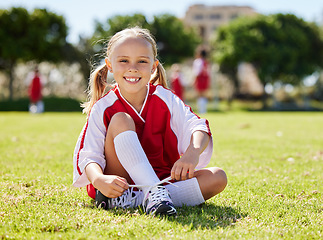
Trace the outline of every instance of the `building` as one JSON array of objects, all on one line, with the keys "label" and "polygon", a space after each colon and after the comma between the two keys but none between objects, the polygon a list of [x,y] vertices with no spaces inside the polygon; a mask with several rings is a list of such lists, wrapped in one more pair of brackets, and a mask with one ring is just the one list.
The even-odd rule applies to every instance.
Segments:
[{"label": "building", "polygon": [[248,6],[208,6],[200,4],[190,6],[185,15],[184,20],[185,25],[197,28],[198,32],[203,37],[204,43],[208,43],[210,41],[215,30],[220,26],[228,23],[234,19],[241,16],[252,16],[257,14],[254,9]]}]

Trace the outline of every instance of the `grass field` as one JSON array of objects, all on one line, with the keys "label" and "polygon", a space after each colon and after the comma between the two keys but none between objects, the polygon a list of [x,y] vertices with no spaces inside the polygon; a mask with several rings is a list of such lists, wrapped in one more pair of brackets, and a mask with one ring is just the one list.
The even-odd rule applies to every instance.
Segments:
[{"label": "grass field", "polygon": [[200,206],[179,208],[176,218],[163,218],[146,216],[136,209],[103,211],[93,207],[93,202],[86,196],[85,189],[72,188],[72,156],[75,143],[86,117],[78,113],[47,113],[40,115],[31,115],[27,113],[0,112],[0,239],[323,239],[323,114],[306,112],[300,113],[285,113],[243,112],[235,112],[210,113],[206,115],[210,123],[214,138],[214,155],[209,166],[219,166],[228,173],[228,186],[222,193]]}]

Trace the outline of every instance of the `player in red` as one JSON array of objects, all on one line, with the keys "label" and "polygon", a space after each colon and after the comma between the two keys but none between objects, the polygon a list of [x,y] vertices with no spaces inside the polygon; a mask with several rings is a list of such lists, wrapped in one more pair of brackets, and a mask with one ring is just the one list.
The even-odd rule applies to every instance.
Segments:
[{"label": "player in red", "polygon": [[195,77],[195,82],[194,82],[196,90],[198,94],[197,105],[199,113],[203,114],[207,112],[207,102],[208,102],[206,94],[208,89],[209,89],[210,83],[210,76],[208,68],[208,63],[206,59],[207,54],[205,50],[204,49],[199,51],[196,59],[194,60],[193,65],[193,73]]},{"label": "player in red", "polygon": [[36,67],[35,70],[34,75],[29,86],[28,92],[30,101],[30,106],[29,108],[30,112],[35,113],[39,113],[43,112],[44,108],[44,106],[42,100],[42,85],[39,73],[38,67]]},{"label": "player in red", "polygon": [[178,97],[184,101],[184,89],[183,78],[182,74],[180,70],[180,66],[177,64],[173,64],[171,68],[171,76],[170,78],[171,88]]},{"label": "player in red", "polygon": [[[88,194],[96,200],[96,205],[107,209],[117,207],[135,207],[142,204],[147,214],[176,215],[175,206],[187,205],[191,206],[200,204],[224,190],[227,182],[225,172],[218,167],[204,168],[211,159],[213,145],[212,138],[207,120],[201,119],[173,93],[166,86],[166,79],[165,70],[157,59],[156,42],[147,30],[136,27],[117,32],[110,40],[107,47],[107,54],[104,65],[98,67],[91,76],[90,81],[89,101],[85,105],[84,111],[89,115],[77,142],[74,153],[74,175],[73,184],[77,187],[87,186]],[[104,93],[107,86],[107,72],[112,73],[116,83],[110,91]],[[162,185],[170,179],[174,180],[173,184]],[[138,187],[142,191],[134,191],[133,187]]]}]

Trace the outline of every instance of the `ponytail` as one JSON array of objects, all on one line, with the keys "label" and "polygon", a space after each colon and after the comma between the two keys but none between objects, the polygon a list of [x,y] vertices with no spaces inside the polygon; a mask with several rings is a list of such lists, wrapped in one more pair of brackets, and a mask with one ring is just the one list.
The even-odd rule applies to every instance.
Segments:
[{"label": "ponytail", "polygon": [[88,99],[89,101],[84,103],[81,105],[84,109],[83,108],[83,113],[89,114],[89,113],[95,102],[99,100],[102,96],[104,93],[107,86],[107,79],[108,69],[106,65],[106,64],[99,66],[96,70],[91,73],[89,84],[89,87],[87,91],[88,93]]},{"label": "ponytail", "polygon": [[156,69],[155,73],[150,81],[150,83],[154,84],[155,85],[159,84],[166,88],[167,88],[167,81],[166,72],[164,68],[160,62],[159,62]]}]

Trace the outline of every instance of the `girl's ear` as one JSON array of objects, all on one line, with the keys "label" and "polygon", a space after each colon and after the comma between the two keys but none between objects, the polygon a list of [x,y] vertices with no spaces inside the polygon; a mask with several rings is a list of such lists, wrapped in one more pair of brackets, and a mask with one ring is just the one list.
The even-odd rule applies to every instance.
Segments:
[{"label": "girl's ear", "polygon": [[159,60],[155,60],[154,64],[153,64],[151,73],[154,73],[159,64]]},{"label": "girl's ear", "polygon": [[109,58],[105,58],[105,62],[108,69],[112,74],[112,67],[111,62],[107,59]]}]

